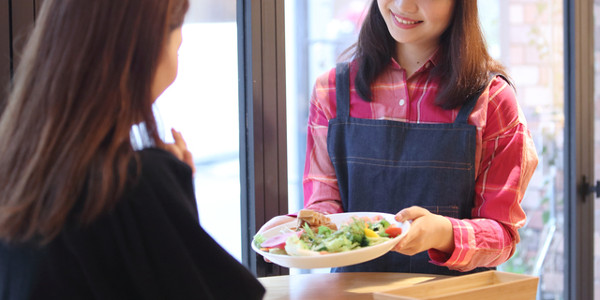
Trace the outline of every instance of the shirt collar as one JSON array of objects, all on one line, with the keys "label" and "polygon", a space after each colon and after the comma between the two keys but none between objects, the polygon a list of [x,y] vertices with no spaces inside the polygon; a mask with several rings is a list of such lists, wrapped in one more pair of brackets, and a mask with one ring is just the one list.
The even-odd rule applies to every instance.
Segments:
[{"label": "shirt collar", "polygon": [[[415,74],[429,69],[432,67],[434,67],[439,63],[440,59],[440,53],[439,47],[427,60],[425,64],[416,71]],[[403,70],[403,67],[396,61],[394,57],[392,57],[391,60],[391,64],[392,68],[400,70]]]}]

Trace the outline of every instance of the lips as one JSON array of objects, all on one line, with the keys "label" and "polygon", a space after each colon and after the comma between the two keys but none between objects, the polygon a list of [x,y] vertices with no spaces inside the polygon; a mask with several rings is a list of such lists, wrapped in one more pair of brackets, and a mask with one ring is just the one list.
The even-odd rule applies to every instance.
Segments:
[{"label": "lips", "polygon": [[424,22],[422,21],[409,19],[400,16],[391,12],[394,22],[398,27],[406,29],[414,28],[415,27]]}]

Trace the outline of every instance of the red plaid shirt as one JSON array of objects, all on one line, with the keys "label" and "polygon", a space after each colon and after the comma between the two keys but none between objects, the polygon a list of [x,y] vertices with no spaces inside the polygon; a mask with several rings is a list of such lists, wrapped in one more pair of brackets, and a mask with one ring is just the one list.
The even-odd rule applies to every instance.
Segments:
[{"label": "red plaid shirt", "polygon": [[[461,219],[449,218],[453,225],[455,248],[454,252],[449,254],[434,250],[428,250],[433,263],[462,271],[467,271],[480,266],[497,266],[511,257],[519,240],[518,229],[525,225],[526,216],[520,204],[529,181],[537,165],[538,159],[524,116],[518,104],[512,87],[501,77],[496,77],[479,99],[469,119],[469,123],[477,127],[475,170],[476,178],[474,206],[471,219]],[[444,110],[434,104],[438,82],[428,77],[435,60],[431,59],[408,79],[404,69],[392,60],[389,66],[372,85],[372,102],[363,101],[356,93],[354,87],[355,65],[352,63],[351,84],[350,115],[357,118],[394,120],[413,123],[452,123],[460,109]],[[327,135],[328,121],[336,116],[335,82],[335,68],[317,78],[310,101],[306,161],[304,176],[304,207],[325,213],[342,213],[342,207],[334,169],[327,152]]]}]

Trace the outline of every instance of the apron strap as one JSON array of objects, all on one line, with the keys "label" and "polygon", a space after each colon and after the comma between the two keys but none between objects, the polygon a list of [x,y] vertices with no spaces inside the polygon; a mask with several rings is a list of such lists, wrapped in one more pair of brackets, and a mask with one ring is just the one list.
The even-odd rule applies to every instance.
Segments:
[{"label": "apron strap", "polygon": [[349,64],[346,62],[342,63],[338,63],[336,66],[336,111],[336,118],[346,119],[349,117],[350,97],[350,77]]},{"label": "apron strap", "polygon": [[476,93],[473,95],[471,97],[461,108],[454,122],[456,124],[467,124],[468,118],[470,115],[479,97],[483,91],[484,89],[480,92]]},{"label": "apron strap", "polygon": [[485,87],[478,92],[472,95],[468,101],[462,106],[454,122],[456,124],[467,124],[468,117],[469,117],[480,96],[485,90],[491,81],[497,76],[505,77],[500,74],[496,73],[492,73]]}]

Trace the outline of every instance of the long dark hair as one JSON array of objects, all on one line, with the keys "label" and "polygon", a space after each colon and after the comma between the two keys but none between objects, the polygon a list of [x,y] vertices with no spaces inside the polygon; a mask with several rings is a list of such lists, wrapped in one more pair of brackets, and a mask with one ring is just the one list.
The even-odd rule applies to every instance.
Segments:
[{"label": "long dark hair", "polygon": [[152,108],[151,87],[161,53],[171,31],[181,26],[188,7],[188,0],[130,0],[108,1],[46,0],[27,44],[0,122],[0,239],[9,242],[20,242],[33,239],[42,243],[48,242],[59,233],[78,199],[83,199],[79,221],[89,223],[115,204],[127,181],[128,164],[135,155],[129,135],[133,125],[142,124],[144,146],[162,146]]},{"label": "long dark hair", "polygon": [[[491,73],[498,73],[508,78],[504,68],[490,56],[487,50],[485,40],[479,23],[477,2],[472,0],[455,0],[453,17],[448,27],[441,37],[440,45],[441,61],[433,68],[432,75],[440,79],[440,89],[436,98],[436,104],[445,109],[451,109],[461,106],[470,96],[484,88],[488,81]],[[390,34],[378,7],[377,1],[373,0],[359,34],[357,43],[349,49],[358,63],[358,72],[355,79],[355,83],[358,94],[367,101],[371,101],[372,95],[370,85],[386,67],[396,52],[396,42]]]}]

